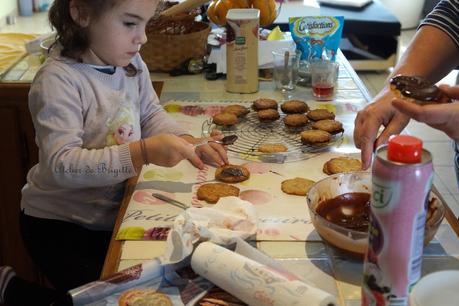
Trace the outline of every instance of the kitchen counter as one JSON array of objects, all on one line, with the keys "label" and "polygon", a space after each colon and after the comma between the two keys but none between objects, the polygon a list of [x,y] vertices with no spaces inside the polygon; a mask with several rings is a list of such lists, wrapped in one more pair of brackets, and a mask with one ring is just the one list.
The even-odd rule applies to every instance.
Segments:
[{"label": "kitchen counter", "polygon": [[5,25],[0,27],[0,33],[26,33],[43,34],[50,33],[52,30],[49,24],[48,19],[48,12],[41,12],[39,13],[35,13],[31,16],[17,16],[15,24],[9,25]]}]

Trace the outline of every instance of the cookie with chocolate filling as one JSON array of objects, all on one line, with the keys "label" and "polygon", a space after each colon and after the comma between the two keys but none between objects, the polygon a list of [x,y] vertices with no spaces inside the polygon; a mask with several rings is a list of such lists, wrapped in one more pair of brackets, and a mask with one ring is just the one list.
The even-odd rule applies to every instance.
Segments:
[{"label": "cookie with chocolate filling", "polygon": [[215,174],[215,178],[220,181],[228,183],[234,183],[241,182],[246,180],[250,177],[250,173],[248,169],[243,166],[237,165],[224,165],[216,169]]},{"label": "cookie with chocolate filling", "polygon": [[410,76],[398,75],[390,79],[390,89],[399,97],[405,100],[419,104],[446,103],[451,102],[451,99],[438,87],[435,84],[424,78],[419,76]]},{"label": "cookie with chocolate filling", "polygon": [[223,183],[208,183],[200,186],[197,191],[197,197],[199,200],[203,200],[208,203],[213,204],[217,203],[220,198],[222,197],[235,196],[239,196],[240,189],[235,186]]}]

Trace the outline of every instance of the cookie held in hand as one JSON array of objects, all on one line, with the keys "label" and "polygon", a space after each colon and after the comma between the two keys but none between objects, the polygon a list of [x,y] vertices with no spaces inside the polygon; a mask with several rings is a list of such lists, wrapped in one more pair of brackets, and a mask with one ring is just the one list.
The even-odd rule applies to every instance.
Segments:
[{"label": "cookie held in hand", "polygon": [[398,75],[390,79],[390,89],[399,97],[407,101],[412,102],[419,104],[446,103],[451,102],[451,99],[438,87],[435,84],[424,78],[419,76],[410,76]]},{"label": "cookie held in hand", "polygon": [[240,189],[235,186],[223,183],[207,183],[209,184],[204,184],[199,187],[197,191],[197,197],[199,200],[203,200],[208,203],[213,204],[217,203],[220,198],[222,197],[235,196],[239,196]]},{"label": "cookie held in hand", "polygon": [[215,176],[216,179],[223,182],[230,183],[234,183],[241,182],[246,180],[250,177],[250,173],[248,169],[243,166],[237,165],[225,165],[216,169]]}]

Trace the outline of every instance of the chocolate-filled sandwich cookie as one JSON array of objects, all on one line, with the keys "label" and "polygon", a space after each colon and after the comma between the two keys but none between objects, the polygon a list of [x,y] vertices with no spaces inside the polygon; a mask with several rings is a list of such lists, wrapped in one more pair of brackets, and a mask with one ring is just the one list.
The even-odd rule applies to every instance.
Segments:
[{"label": "chocolate-filled sandwich cookie", "polygon": [[410,76],[398,75],[390,79],[390,89],[399,97],[405,100],[419,104],[447,103],[451,101],[450,97],[447,96],[440,88],[430,81],[422,77],[418,76]]}]

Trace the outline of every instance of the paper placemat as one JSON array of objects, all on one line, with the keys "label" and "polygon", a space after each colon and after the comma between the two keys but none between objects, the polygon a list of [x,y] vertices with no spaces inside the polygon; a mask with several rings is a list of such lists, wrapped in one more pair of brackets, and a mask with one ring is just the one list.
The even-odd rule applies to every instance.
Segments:
[{"label": "paper placemat", "polygon": [[[305,158],[283,163],[269,163],[251,159],[238,153],[229,152],[230,163],[247,166],[251,174],[250,179],[234,185],[240,189],[240,198],[248,201],[255,205],[259,220],[259,229],[255,240],[296,240],[303,241],[320,239],[315,233],[309,215],[305,197],[285,194],[281,189],[281,182],[287,179],[301,177],[317,181],[327,176],[322,171],[323,164],[331,158],[344,155],[348,152],[356,152],[349,148],[354,147],[351,141],[352,130],[347,131],[345,122],[337,118],[345,124],[345,132],[340,142],[327,148],[334,152],[310,153]],[[124,240],[136,240],[140,239],[155,240],[166,240],[168,230],[177,215],[181,213],[182,209],[154,198],[151,193],[159,193],[183,203],[197,207],[212,205],[197,199],[196,192],[202,182],[214,181],[215,168],[207,165],[204,169],[200,170],[194,167],[187,161],[183,161],[171,168],[149,165],[143,168],[117,235],[117,239]],[[184,127],[193,135],[198,136],[206,129],[204,122],[209,120],[213,114],[220,112],[222,108],[229,104],[221,103],[214,103],[179,101],[171,101],[163,107]],[[333,107],[337,115],[349,112],[346,108],[337,110],[335,105],[323,103],[320,107]]]}]

